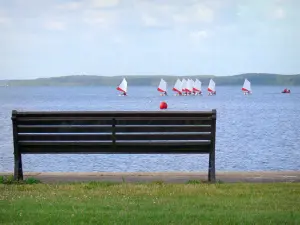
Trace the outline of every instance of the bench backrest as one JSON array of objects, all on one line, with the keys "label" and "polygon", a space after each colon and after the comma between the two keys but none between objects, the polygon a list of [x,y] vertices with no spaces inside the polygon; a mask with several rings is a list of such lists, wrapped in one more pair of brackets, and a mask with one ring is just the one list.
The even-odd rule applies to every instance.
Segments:
[{"label": "bench backrest", "polygon": [[113,153],[205,153],[210,153],[215,147],[216,119],[216,110],[210,111],[192,111],[178,112],[162,111],[145,112],[127,111],[71,112],[67,111],[41,112],[21,112],[13,111],[12,115],[15,151],[22,153]]}]

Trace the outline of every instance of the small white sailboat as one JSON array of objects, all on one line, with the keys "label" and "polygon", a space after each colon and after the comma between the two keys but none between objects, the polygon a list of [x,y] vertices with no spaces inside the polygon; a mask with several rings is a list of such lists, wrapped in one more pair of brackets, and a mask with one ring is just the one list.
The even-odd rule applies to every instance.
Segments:
[{"label": "small white sailboat", "polygon": [[187,93],[187,89],[186,91],[187,86],[187,82],[184,78],[182,81],[182,95],[186,95]]},{"label": "small white sailboat", "polygon": [[193,81],[190,79],[189,78],[187,82],[186,91],[187,95],[191,95],[193,91]]},{"label": "small white sailboat", "polygon": [[118,91],[123,92],[119,95],[122,96],[126,96],[127,94],[127,81],[124,77],[122,81],[120,84],[117,88]]},{"label": "small white sailboat", "polygon": [[167,84],[165,80],[161,79],[161,80],[157,89],[160,93],[161,91],[161,96],[166,95],[167,95]]},{"label": "small white sailboat", "polygon": [[251,94],[252,93],[251,88],[251,84],[249,80],[245,79],[242,89],[242,90],[244,93],[244,95]]},{"label": "small white sailboat", "polygon": [[182,95],[182,83],[179,78],[178,80],[177,78],[177,80],[172,90],[176,92],[175,96],[176,95]]},{"label": "small white sailboat", "polygon": [[202,85],[201,80],[200,82],[197,78],[194,83],[193,92],[194,90],[195,95],[201,95],[202,94],[201,87]]},{"label": "small white sailboat", "polygon": [[211,78],[208,86],[208,90],[207,88],[208,92],[208,95],[216,95],[215,84],[215,83]]},{"label": "small white sailboat", "polygon": [[195,95],[194,86],[195,88],[195,81],[191,79],[192,86],[192,90],[191,95]]}]

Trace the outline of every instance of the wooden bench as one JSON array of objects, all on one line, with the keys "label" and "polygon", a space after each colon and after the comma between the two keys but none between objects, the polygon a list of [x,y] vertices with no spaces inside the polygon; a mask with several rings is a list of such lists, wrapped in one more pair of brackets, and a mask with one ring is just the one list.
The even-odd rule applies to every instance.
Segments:
[{"label": "wooden bench", "polygon": [[13,109],[12,114],[14,149],[14,159],[15,163],[14,172],[15,179],[23,180],[22,158],[22,154],[50,154],[71,153],[132,154],[209,154],[208,181],[215,182],[215,149],[216,127],[216,110],[208,111],[192,111],[186,112],[154,111],[149,112],[125,111],[118,111],[74,112],[70,111],[38,112],[19,112]]}]

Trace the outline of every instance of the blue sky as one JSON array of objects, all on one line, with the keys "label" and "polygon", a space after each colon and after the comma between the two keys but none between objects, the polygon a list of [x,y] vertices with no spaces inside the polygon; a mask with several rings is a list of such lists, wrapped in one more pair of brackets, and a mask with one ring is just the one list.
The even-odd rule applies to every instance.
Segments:
[{"label": "blue sky", "polygon": [[0,0],[0,79],[21,79],[79,74],[114,75],[129,74],[149,74],[196,75],[201,74],[228,75],[250,72],[261,72],[291,74],[300,73],[300,0],[294,0],[114,0]]}]

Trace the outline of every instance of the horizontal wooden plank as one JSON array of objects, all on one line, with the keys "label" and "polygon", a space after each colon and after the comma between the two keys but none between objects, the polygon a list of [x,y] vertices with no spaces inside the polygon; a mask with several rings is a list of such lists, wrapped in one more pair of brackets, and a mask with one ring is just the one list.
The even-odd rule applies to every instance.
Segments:
[{"label": "horizontal wooden plank", "polygon": [[195,119],[193,120],[183,119],[173,120],[164,119],[166,120],[161,119],[161,120],[156,119],[148,120],[144,120],[140,119],[140,120],[135,119],[121,120],[116,120],[116,125],[142,125],[140,126],[147,125],[210,125],[212,124],[212,120],[207,120]]},{"label": "horizontal wooden plank", "polygon": [[[116,141],[116,145],[127,145],[125,146],[131,145],[133,146],[138,145],[151,146],[155,145],[164,146],[168,145],[171,146],[178,146],[183,145],[181,146],[196,145],[207,145],[211,143],[211,141],[207,140],[201,140],[185,141],[181,140],[159,141],[152,141],[147,140],[143,141]],[[18,142],[20,146],[40,146],[38,145],[46,146],[44,145],[53,146],[96,146],[107,145],[112,144],[112,141],[20,141]]]},{"label": "horizontal wooden plank", "polygon": [[210,132],[211,130],[211,125],[118,125],[114,128],[116,132],[147,132]]},{"label": "horizontal wooden plank", "polygon": [[193,140],[189,141],[183,140],[167,140],[169,141],[163,140],[156,140],[154,141],[116,141],[116,145],[117,147],[122,146],[171,146],[193,146],[210,145],[212,141],[208,140]]},{"label": "horizontal wooden plank", "polygon": [[112,130],[112,125],[19,125],[18,128],[18,132],[21,133],[96,133],[111,132]]},{"label": "horizontal wooden plank", "polygon": [[42,119],[32,118],[23,118],[17,120],[17,125],[112,125],[112,119],[107,118],[105,119],[91,119],[93,118],[87,119],[78,119],[73,118],[69,120],[65,120],[65,118],[61,120],[58,118],[54,119],[54,118],[49,119],[47,118]]},{"label": "horizontal wooden plank", "polygon": [[112,135],[111,133],[93,134],[75,134],[77,133],[69,134],[64,133],[54,134],[29,134],[25,133],[27,134],[19,134],[18,138],[20,142],[21,141],[95,141],[99,140],[103,141],[107,140],[108,141],[112,140]]},{"label": "horizontal wooden plank", "polygon": [[49,117],[23,117],[17,118],[18,123],[19,122],[26,121],[50,121],[48,120],[55,121],[78,121],[76,120],[83,121],[87,121],[94,120],[92,121],[105,120],[111,120],[115,117],[92,117],[94,116],[86,117],[56,117],[53,116]]},{"label": "horizontal wooden plank", "polygon": [[[75,133],[71,134],[67,133],[51,134],[38,133],[34,134],[34,133],[29,134],[27,133],[23,133],[18,136],[19,141],[83,141],[112,140],[112,133],[92,134],[81,134]],[[211,133],[204,133],[194,132],[192,133],[129,133],[131,134],[125,133],[120,133],[115,135],[115,140],[209,140],[213,137]]]},{"label": "horizontal wooden plank", "polygon": [[[134,118],[136,117],[124,117],[116,119],[116,125],[209,125],[212,123],[212,119],[207,117],[199,118],[191,117],[187,118],[181,117],[176,117],[172,118],[166,117],[155,117],[157,118],[150,117],[144,118],[140,117]],[[113,121],[112,118],[105,119],[103,118],[81,118],[83,117],[77,119],[72,117],[73,118],[22,118],[17,120],[17,125],[112,125]]]},{"label": "horizontal wooden plank", "polygon": [[155,133],[157,134],[151,133],[138,133],[132,134],[116,134],[115,137],[117,141],[120,140],[167,140],[211,140],[212,136],[211,133]]},{"label": "horizontal wooden plank", "polygon": [[157,121],[166,120],[174,121],[179,120],[211,120],[211,117],[183,117],[185,116],[177,117],[170,117],[166,115],[167,116],[158,116],[140,117],[136,116],[128,117],[120,117],[115,119],[118,121],[130,121],[143,120],[147,121],[148,120],[159,120]]},{"label": "horizontal wooden plank", "polygon": [[71,120],[78,121],[87,121],[96,120],[94,121],[103,120],[114,120],[112,119],[119,120],[211,120],[212,116],[191,116],[178,116],[176,117],[167,115],[163,116],[154,115],[145,117],[137,116],[131,115],[133,116],[123,117],[112,117],[114,116],[106,117],[21,117],[16,119],[16,121],[46,121],[50,120],[63,121],[73,121]]},{"label": "horizontal wooden plank", "polygon": [[108,145],[106,146],[112,145],[112,140],[108,141],[83,141],[79,140],[81,141],[20,141],[17,143],[21,146],[87,146],[85,147],[94,146],[99,146]]},{"label": "horizontal wooden plank", "polygon": [[52,153],[61,154],[206,154],[210,152],[210,145],[198,145],[200,144],[192,145],[172,145],[174,146],[157,144],[155,145],[121,145],[116,148],[109,146],[101,145],[103,146],[48,146],[50,145],[21,146],[20,151],[26,154],[54,154]]},{"label": "horizontal wooden plank", "polygon": [[212,116],[210,115],[214,114],[212,109],[211,111],[16,111],[12,113],[12,115],[20,118],[23,117],[79,117],[88,117],[92,116],[97,117],[124,117],[129,116],[129,117],[133,116],[142,117],[160,116],[179,117],[177,116],[189,117]]},{"label": "horizontal wooden plank", "polygon": [[[112,132],[112,125],[18,125],[18,133],[95,133]],[[211,125],[118,125],[114,128],[116,132],[211,132]]]}]

